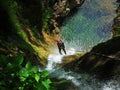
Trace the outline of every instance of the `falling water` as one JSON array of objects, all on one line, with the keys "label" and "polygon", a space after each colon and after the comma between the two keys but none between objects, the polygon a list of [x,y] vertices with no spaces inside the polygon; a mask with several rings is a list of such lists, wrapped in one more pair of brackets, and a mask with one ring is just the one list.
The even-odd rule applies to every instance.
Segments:
[{"label": "falling water", "polygon": [[[56,67],[56,65],[62,63],[62,58],[65,56],[67,56],[75,54],[76,50],[75,52],[75,49],[71,48],[68,50],[67,51],[67,55],[61,55],[58,53],[54,53],[49,55],[48,58],[48,63],[46,69],[47,70],[51,71],[52,72],[55,70],[57,70],[55,69],[60,67]],[[54,51],[54,52],[58,52],[56,51],[58,50]]]},{"label": "falling water", "polygon": [[[85,3],[79,8],[77,12],[71,15],[67,18],[66,19],[61,28],[62,31],[61,36],[65,43],[67,49],[68,55],[72,53],[72,54],[76,51],[86,51],[90,49],[99,43],[104,42],[111,38],[112,34],[111,31],[111,27],[113,23],[113,19],[115,18],[115,11],[117,6],[115,4],[115,0],[85,0]],[[120,77],[116,79],[113,79],[107,82],[102,82],[94,78],[96,77],[92,76],[91,76],[87,74],[77,73],[69,71],[65,71],[64,69],[56,69],[55,66],[56,63],[62,63],[62,60],[61,60],[64,55],[62,55],[62,56],[57,53],[58,54],[53,54],[48,57],[48,64],[46,68],[47,70],[51,71],[51,77],[60,78],[64,78],[67,80],[71,80],[71,81],[77,88],[77,90],[120,90],[120,84],[118,83],[120,79]],[[71,47],[72,49],[73,50],[69,51]]]},{"label": "falling water", "polygon": [[[114,79],[107,81],[101,81],[95,78],[95,76],[92,76],[84,73],[83,75],[83,73],[79,74],[81,73],[77,73],[69,71],[66,72],[64,69],[61,69],[57,70],[51,74],[51,77],[64,78],[67,80],[71,80],[71,81],[76,87],[76,89],[75,90],[120,90],[120,85],[119,80],[120,82],[120,77],[116,76]],[[73,90],[75,89],[71,89]]]}]

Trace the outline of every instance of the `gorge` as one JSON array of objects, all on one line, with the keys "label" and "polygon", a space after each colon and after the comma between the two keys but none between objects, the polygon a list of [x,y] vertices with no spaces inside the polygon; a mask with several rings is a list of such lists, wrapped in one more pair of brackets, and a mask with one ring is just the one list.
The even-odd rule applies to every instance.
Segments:
[{"label": "gorge", "polygon": [[[63,66],[64,69],[58,69],[53,72],[51,76],[54,77],[60,78],[64,78],[68,80],[71,80],[73,84],[69,84],[65,88],[64,83],[59,90],[64,90],[62,89],[69,90],[67,89],[76,90],[115,90],[120,88],[119,81],[119,54],[119,49],[120,51],[119,45],[120,45],[119,41],[119,37],[116,37],[112,39],[113,35],[111,31],[114,21],[115,16],[116,18],[116,13],[115,11],[118,7],[115,1],[114,0],[108,1],[110,0],[104,1],[92,1],[86,0],[83,5],[79,8],[75,14],[70,15],[70,17],[66,18],[61,28],[62,32],[61,31],[61,36],[64,40],[68,49],[68,55],[71,48],[73,49],[73,53],[77,51],[79,52],[86,51],[90,51],[78,60],[74,61]],[[50,59],[55,60],[55,62],[61,63],[62,61],[60,62],[59,58],[58,58],[54,56],[54,57]],[[95,4],[98,8],[93,7]],[[92,50],[89,50],[94,46],[95,46]],[[66,61],[70,59],[68,57]],[[101,4],[104,2],[104,5]],[[113,45],[112,41],[113,42],[115,43]],[[90,4],[87,3],[90,2]],[[87,7],[88,11],[86,9]],[[98,43],[103,43],[101,44]],[[63,60],[64,62],[64,57]]]},{"label": "gorge", "polygon": [[[0,89],[3,90],[10,88],[16,88],[23,83],[19,82],[17,86],[13,81],[18,81],[22,78],[16,76],[20,74],[13,72],[17,67],[11,69],[9,68],[12,66],[11,59],[12,58],[19,62],[20,65],[22,62],[23,71],[27,68],[29,68],[29,64],[26,63],[29,61],[35,66],[39,66],[39,71],[46,70],[50,71],[50,78],[53,82],[57,82],[56,86],[57,90],[119,90],[120,86],[120,75],[119,77],[120,71],[120,46],[119,48],[120,42],[120,21],[119,19],[120,15],[119,0],[115,1],[116,0],[41,0],[6,0],[8,1],[1,0],[0,3],[0,64],[0,75],[1,73],[0,79],[2,80],[0,83]],[[35,73],[35,81],[33,79],[26,71],[25,75],[28,77],[23,84],[29,89],[34,87],[36,83],[40,80],[46,88],[45,90],[51,90],[53,89],[48,89],[50,81],[46,82],[41,81],[41,76],[37,76]],[[66,47],[67,55],[60,55],[57,48],[56,44],[56,40],[60,36],[64,42]],[[37,85],[34,90],[41,90],[38,84]],[[21,57],[22,55],[24,58],[23,64]],[[31,84],[31,77],[34,82]],[[19,87],[19,90],[25,90],[20,88],[22,87]],[[20,56],[20,57],[16,59],[17,56]],[[7,66],[9,69],[6,69]],[[20,70],[18,70],[18,68],[16,72]],[[36,71],[33,72],[36,73]]]}]

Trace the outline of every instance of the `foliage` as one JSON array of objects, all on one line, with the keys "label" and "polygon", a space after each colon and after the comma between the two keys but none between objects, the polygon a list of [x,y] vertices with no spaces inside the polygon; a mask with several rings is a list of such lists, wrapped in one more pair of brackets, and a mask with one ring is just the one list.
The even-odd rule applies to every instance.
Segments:
[{"label": "foliage", "polygon": [[43,21],[43,26],[46,27],[48,22],[52,15],[52,9],[49,7],[45,8],[45,10],[43,12],[43,13],[42,17],[43,15],[42,23]]},{"label": "foliage", "polygon": [[33,65],[29,62],[28,61],[24,67],[22,66],[23,62],[24,59],[22,55],[15,57],[7,57],[3,55],[0,55],[0,81],[1,79],[0,84],[0,89],[3,90],[8,90],[10,88],[12,90],[51,90],[52,87],[52,90],[56,90],[55,89],[55,88],[53,89],[53,87],[51,85],[52,82],[51,81],[48,77],[49,73],[48,71],[39,72],[39,68],[35,66],[31,66]]},{"label": "foliage", "polygon": [[25,39],[26,37],[25,33],[23,32],[21,26],[17,17],[17,8],[18,10],[17,3],[13,0],[6,0],[8,1],[2,0],[1,2],[3,7],[6,11],[9,17],[9,19],[11,23],[11,25],[12,25],[14,29],[13,32],[17,33],[21,38]]},{"label": "foliage", "polygon": [[55,5],[56,0],[44,0],[40,3],[42,3],[42,21],[43,27],[45,27],[46,28],[48,24],[48,22],[52,16],[53,10],[53,8],[52,10],[54,3]]}]

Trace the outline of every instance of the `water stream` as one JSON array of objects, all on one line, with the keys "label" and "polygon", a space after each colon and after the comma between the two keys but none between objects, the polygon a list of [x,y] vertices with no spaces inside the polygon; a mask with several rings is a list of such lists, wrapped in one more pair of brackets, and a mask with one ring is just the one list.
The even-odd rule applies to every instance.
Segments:
[{"label": "water stream", "polygon": [[67,71],[67,73],[64,69],[60,69],[55,71],[51,74],[51,77],[56,78],[62,79],[63,78],[67,80],[71,80],[71,81],[76,87],[77,88],[71,90],[120,90],[120,85],[119,80],[120,82],[120,77],[116,76],[115,78],[114,76],[114,79],[106,81],[101,81],[95,78],[95,76],[93,76],[83,73],[79,74],[81,73],[76,73],[71,71]]},{"label": "water stream", "polygon": [[[66,19],[63,24],[61,28],[62,32],[61,31],[61,36],[65,43],[66,48],[68,53],[67,55],[70,55],[75,53],[75,51],[87,51],[91,49],[91,48],[99,43],[104,42],[108,40],[112,37],[111,28],[111,27],[113,23],[113,19],[114,19],[116,14],[115,11],[117,7],[115,3],[117,1],[113,0],[85,0],[84,4],[80,7],[76,13],[67,18]],[[59,55],[59,53],[54,53],[56,54],[51,54],[48,58],[48,64],[46,68],[47,70],[51,71],[51,77],[60,78],[64,78],[67,80],[71,80],[71,82],[75,85],[77,89],[74,90],[120,90],[120,84],[118,83],[120,79],[120,77],[117,78],[117,81],[116,79],[105,82],[102,82],[94,78],[96,77],[92,76],[91,76],[87,74],[77,73],[71,71],[67,71],[67,73],[63,68],[59,69],[55,67],[56,63],[62,63],[62,57],[64,57],[64,55]]]}]

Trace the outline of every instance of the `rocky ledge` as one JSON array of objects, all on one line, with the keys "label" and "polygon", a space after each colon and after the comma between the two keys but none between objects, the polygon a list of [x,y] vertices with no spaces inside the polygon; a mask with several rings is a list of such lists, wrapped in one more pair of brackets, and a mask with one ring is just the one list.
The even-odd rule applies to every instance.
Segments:
[{"label": "rocky ledge", "polygon": [[60,30],[59,31],[59,27],[65,18],[66,17],[70,14],[69,13],[76,9],[76,8],[81,6],[84,2],[84,0],[58,0],[60,1],[56,0],[55,3],[52,8],[53,8],[53,11],[52,16],[48,23],[49,23],[49,28],[51,32],[52,30],[52,33],[57,34],[59,34]]},{"label": "rocky ledge", "polygon": [[68,64],[67,63],[64,67],[67,71],[69,67],[69,71],[70,70],[78,72],[87,72],[92,74],[96,74],[97,76],[98,77],[106,79],[112,76],[117,75],[120,73],[120,47],[119,48],[120,43],[119,40],[120,42],[120,37],[115,37],[117,38],[114,38],[104,43],[102,43],[93,48],[90,52],[86,54],[77,60]]}]

